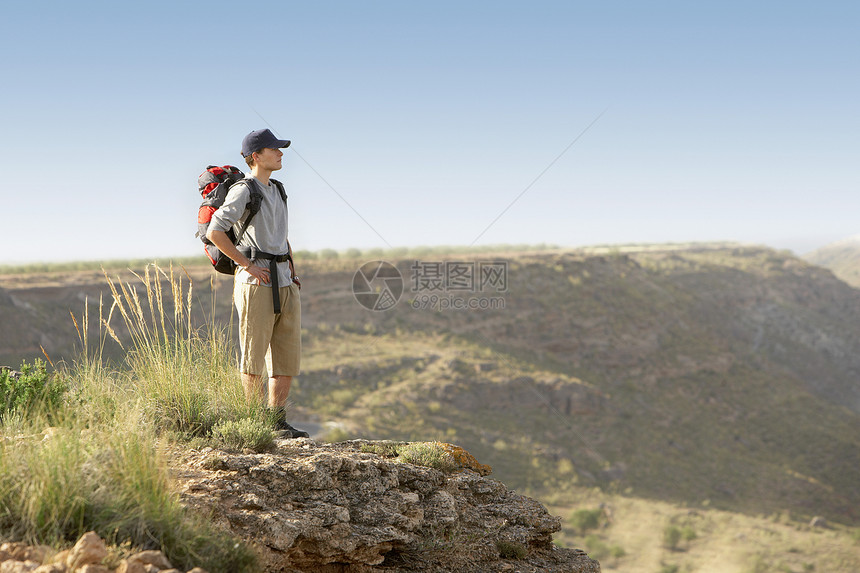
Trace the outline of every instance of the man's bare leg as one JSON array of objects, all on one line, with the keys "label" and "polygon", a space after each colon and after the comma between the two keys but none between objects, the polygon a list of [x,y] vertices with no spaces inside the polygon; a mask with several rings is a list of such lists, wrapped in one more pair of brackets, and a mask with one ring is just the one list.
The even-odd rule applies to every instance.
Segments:
[{"label": "man's bare leg", "polygon": [[275,376],[268,379],[268,407],[273,408],[283,407],[286,405],[291,386],[292,376]]},{"label": "man's bare leg", "polygon": [[258,402],[262,404],[267,402],[267,390],[262,376],[242,373],[241,378],[246,398],[250,402],[260,401]]}]

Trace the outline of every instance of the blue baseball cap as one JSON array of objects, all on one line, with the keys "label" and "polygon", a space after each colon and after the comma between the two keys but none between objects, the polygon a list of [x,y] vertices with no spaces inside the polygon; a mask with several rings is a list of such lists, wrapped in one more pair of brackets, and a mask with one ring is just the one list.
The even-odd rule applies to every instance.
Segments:
[{"label": "blue baseball cap", "polygon": [[246,157],[265,148],[285,148],[290,146],[291,141],[278,139],[269,129],[260,129],[252,132],[245,136],[242,143],[242,156]]}]

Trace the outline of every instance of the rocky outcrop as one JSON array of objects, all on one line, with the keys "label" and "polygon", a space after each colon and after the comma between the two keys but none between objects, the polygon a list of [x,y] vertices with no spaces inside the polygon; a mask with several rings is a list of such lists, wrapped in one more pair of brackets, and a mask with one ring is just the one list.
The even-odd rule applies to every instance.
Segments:
[{"label": "rocky outcrop", "polygon": [[185,505],[207,513],[217,523],[258,547],[267,571],[356,572],[465,571],[476,572],[525,571],[599,573],[599,564],[580,551],[556,548],[551,535],[560,530],[560,519],[551,515],[538,502],[507,489],[503,484],[480,474],[490,471],[465,452],[446,446],[448,465],[441,469],[404,463],[395,458],[397,449],[389,443],[354,441],[337,444],[317,444],[308,439],[276,441],[276,450],[268,453],[233,453],[209,448],[181,453],[175,470]]}]

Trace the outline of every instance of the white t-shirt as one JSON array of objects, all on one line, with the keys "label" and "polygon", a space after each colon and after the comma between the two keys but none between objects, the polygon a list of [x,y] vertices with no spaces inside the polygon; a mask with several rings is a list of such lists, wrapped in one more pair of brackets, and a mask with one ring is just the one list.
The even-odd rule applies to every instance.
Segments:
[{"label": "white t-shirt", "polygon": [[[268,186],[253,177],[247,177],[244,181],[231,186],[223,204],[212,216],[210,228],[225,232],[232,227],[237,235],[248,215],[247,207],[250,196],[249,185],[256,185],[263,194],[260,209],[254,217],[239,242],[238,246],[253,247],[263,252],[279,255],[288,253],[288,208],[276,185],[270,181]],[[289,262],[277,263],[279,286],[287,286],[291,284]],[[236,271],[236,281],[257,285],[257,279],[241,268]],[[251,261],[258,266],[268,268],[271,261],[263,259]]]}]

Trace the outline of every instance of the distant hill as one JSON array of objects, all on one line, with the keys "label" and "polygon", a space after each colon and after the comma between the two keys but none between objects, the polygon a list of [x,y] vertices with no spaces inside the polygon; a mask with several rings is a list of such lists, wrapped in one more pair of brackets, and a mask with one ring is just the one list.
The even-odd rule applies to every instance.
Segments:
[{"label": "distant hill", "polygon": [[812,263],[832,270],[836,276],[855,287],[860,287],[860,235],[856,235],[824,246],[803,256],[804,259]]},{"label": "distant hill", "polygon": [[[292,396],[299,412],[333,428],[333,437],[409,440],[438,439],[459,444],[495,469],[494,476],[537,497],[562,497],[586,487],[643,498],[764,515],[787,513],[804,518],[821,515],[836,523],[860,525],[860,293],[826,270],[783,252],[754,247],[697,245],[525,252],[459,253],[390,258],[403,277],[404,295],[390,311],[371,311],[358,304],[352,292],[354,276],[366,259],[298,260],[303,279],[304,365]],[[80,317],[84,298],[97,302],[101,278],[43,275],[0,279],[0,312],[5,326],[0,353],[7,364],[25,350],[38,357],[40,343],[52,356],[74,357],[75,332],[68,309]],[[427,308],[431,291],[414,290],[445,263],[504,264],[507,282],[502,292],[463,288],[437,292],[436,308]],[[230,322],[230,282],[204,268],[189,269],[203,314]],[[449,305],[455,298],[502,302],[471,310],[439,309],[443,295]],[[98,324],[98,304],[90,310],[90,331]],[[116,355],[116,345],[107,338],[104,353]]]},{"label": "distant hill", "polygon": [[[305,305],[308,364],[296,395],[297,403],[312,403],[355,435],[407,439],[431,435],[453,438],[498,470],[496,474],[514,487],[556,492],[572,483],[632,492],[641,496],[768,514],[788,509],[803,515],[822,514],[839,521],[857,523],[860,492],[860,294],[826,271],[787,254],[761,248],[698,248],[690,249],[543,253],[509,256],[509,284],[505,309],[470,311],[415,310],[407,305],[380,314],[362,310],[344,293],[330,291]],[[328,272],[312,279],[326,285],[348,284],[350,272]],[[409,264],[403,261],[400,272],[409,277]]]}]

